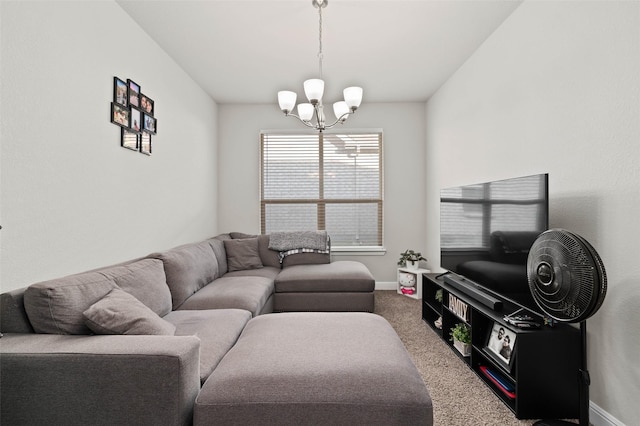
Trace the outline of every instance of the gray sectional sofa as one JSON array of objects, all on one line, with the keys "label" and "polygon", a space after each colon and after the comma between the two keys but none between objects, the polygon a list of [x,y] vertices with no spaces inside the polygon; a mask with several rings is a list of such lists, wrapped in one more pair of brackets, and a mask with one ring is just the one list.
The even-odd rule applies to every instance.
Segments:
[{"label": "gray sectional sofa", "polygon": [[[235,346],[239,345],[259,359],[261,350],[267,351],[270,344],[268,337],[244,336],[244,330],[254,322],[258,328],[272,312],[289,312],[275,315],[292,325],[310,321],[320,327],[336,315],[345,315],[340,322],[357,334],[377,316],[369,313],[343,313],[347,311],[372,312],[374,307],[374,279],[363,264],[349,261],[330,262],[330,254],[322,251],[293,253],[283,258],[278,251],[269,249],[269,237],[230,233],[157,253],[125,263],[35,284],[0,295],[0,387],[0,414],[3,424],[91,425],[191,425],[195,412],[196,424],[234,424],[232,403],[222,402],[227,411],[212,419],[212,401],[234,385],[217,384],[213,377],[206,393],[203,386]],[[386,346],[400,350],[397,381],[389,391],[404,390],[407,376],[413,376],[411,396],[421,402],[409,404],[425,421],[418,424],[431,424],[431,402],[415,368],[398,339],[386,338]],[[220,374],[235,375],[244,361],[230,356]],[[362,407],[353,404],[353,411],[346,414],[341,407],[332,418],[338,422],[361,411]],[[239,391],[252,401],[251,387]],[[291,313],[296,311],[326,311],[322,313]],[[252,379],[238,378],[246,386]],[[341,343],[337,333],[330,341]],[[292,407],[303,407],[293,398]],[[250,402],[243,412],[257,406]],[[390,383],[388,378],[380,378],[380,383]],[[281,418],[271,424],[286,424]],[[392,409],[387,418],[397,415]],[[277,403],[271,410],[284,407]],[[363,349],[353,347],[354,354]]]}]

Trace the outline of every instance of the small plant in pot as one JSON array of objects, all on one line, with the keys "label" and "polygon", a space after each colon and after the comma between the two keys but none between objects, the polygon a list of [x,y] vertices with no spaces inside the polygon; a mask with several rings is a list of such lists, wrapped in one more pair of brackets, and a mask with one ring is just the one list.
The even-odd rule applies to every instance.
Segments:
[{"label": "small plant in pot", "polygon": [[470,355],[471,351],[471,331],[470,327],[462,323],[457,323],[450,331],[451,341],[453,341],[455,348],[465,357]]},{"label": "small plant in pot", "polygon": [[422,260],[426,261],[427,259],[423,257],[420,252],[416,252],[413,250],[409,249],[402,253],[398,262],[398,265],[404,267],[415,270],[419,268],[419,262]]}]

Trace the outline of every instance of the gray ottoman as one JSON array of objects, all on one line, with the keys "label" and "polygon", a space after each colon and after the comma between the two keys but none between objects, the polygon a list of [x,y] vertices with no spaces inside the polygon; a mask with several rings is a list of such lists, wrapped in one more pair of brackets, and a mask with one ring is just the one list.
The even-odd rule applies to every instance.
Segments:
[{"label": "gray ottoman", "polygon": [[353,311],[360,312],[374,312],[374,299],[375,279],[364,264],[354,261],[336,261],[326,264],[309,264],[284,267],[275,279],[274,284],[274,312],[326,311],[345,312]]},{"label": "gray ottoman", "polygon": [[223,359],[204,384],[195,402],[194,425],[421,425],[433,425],[432,401],[420,375],[399,338],[388,322],[378,315],[366,313],[282,313],[263,315],[250,320],[236,344]]}]

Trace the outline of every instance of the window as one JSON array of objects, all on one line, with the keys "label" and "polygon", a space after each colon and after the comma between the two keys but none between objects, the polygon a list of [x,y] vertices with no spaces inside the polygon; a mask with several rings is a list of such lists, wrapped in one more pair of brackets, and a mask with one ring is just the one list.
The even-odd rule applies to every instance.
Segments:
[{"label": "window", "polygon": [[383,186],[382,159],[382,133],[339,133],[297,134],[268,132],[261,134],[261,233],[269,233],[282,231],[325,230],[331,235],[332,247],[382,247]]}]

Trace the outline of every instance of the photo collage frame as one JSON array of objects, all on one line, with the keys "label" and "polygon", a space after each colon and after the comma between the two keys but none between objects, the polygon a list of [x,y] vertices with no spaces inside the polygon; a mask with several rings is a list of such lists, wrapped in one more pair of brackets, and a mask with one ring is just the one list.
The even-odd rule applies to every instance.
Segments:
[{"label": "photo collage frame", "polygon": [[114,76],[114,89],[113,100],[111,103],[111,122],[121,127],[121,146],[128,149],[140,152],[146,155],[151,155],[152,151],[152,135],[157,135],[157,120],[155,117],[155,104],[153,100],[146,95],[142,93],[140,85],[130,79],[125,80]]}]

